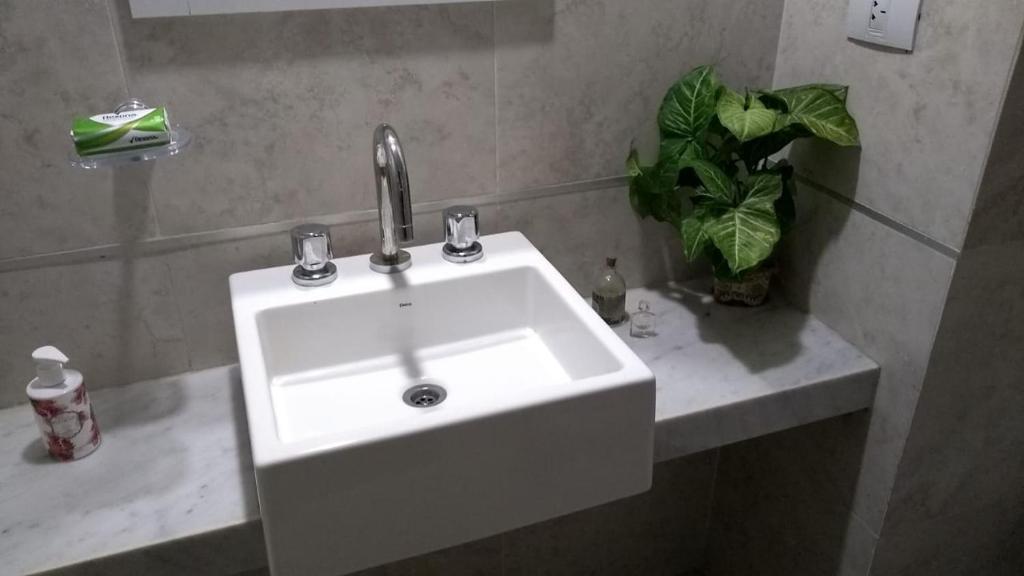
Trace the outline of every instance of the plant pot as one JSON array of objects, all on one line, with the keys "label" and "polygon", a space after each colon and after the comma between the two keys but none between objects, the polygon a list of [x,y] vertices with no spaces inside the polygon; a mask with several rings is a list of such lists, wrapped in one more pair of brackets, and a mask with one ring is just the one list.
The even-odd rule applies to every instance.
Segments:
[{"label": "plant pot", "polygon": [[714,278],[713,293],[715,300],[722,304],[740,305],[753,307],[763,305],[767,300],[772,276],[774,272],[773,268],[766,267],[744,273],[742,277],[738,279]]}]

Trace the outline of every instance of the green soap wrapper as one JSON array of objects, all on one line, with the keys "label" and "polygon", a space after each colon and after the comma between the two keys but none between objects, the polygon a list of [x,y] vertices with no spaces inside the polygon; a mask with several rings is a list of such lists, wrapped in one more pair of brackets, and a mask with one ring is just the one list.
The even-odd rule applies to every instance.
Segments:
[{"label": "green soap wrapper", "polygon": [[74,118],[71,134],[77,153],[81,156],[86,156],[166,145],[171,141],[170,125],[165,107],[135,110],[118,113],[101,114],[86,118]]}]

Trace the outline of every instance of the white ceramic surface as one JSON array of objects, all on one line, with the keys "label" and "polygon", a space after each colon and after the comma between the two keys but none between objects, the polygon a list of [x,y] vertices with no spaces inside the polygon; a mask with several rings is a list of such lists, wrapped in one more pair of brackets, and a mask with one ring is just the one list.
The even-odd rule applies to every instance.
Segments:
[{"label": "white ceramic surface", "polygon": [[[440,244],[411,248],[413,267],[399,275],[370,272],[366,255],[336,260],[340,278],[329,287],[301,288],[292,283],[288,266],[232,275],[230,286],[254,464],[270,564],[275,576],[340,574],[469,541],[647,490],[651,481],[655,391],[653,373],[590,309],[583,299],[520,233],[507,233],[482,238],[486,258],[473,264],[450,264],[441,258]],[[405,389],[423,382],[439,383],[449,394],[443,403],[427,409],[407,406],[402,399]]]}]

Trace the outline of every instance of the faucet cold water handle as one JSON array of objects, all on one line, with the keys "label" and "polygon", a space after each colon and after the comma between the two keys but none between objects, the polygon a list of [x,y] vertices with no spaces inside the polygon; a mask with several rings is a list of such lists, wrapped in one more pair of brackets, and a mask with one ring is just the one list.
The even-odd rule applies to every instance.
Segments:
[{"label": "faucet cold water handle", "polygon": [[458,249],[466,249],[478,240],[479,215],[477,208],[470,206],[455,206],[445,209],[443,214],[444,220],[446,243]]},{"label": "faucet cold water handle", "polygon": [[297,265],[293,270],[292,278],[295,283],[301,286],[321,286],[333,282],[337,276],[337,267],[330,261],[333,257],[330,232],[328,227],[317,224],[305,224],[292,229],[291,234],[292,251],[294,260]]},{"label": "faucet cold water handle", "polygon": [[443,211],[443,222],[446,242],[442,250],[442,254],[445,260],[455,263],[466,263],[478,260],[483,257],[483,249],[478,240],[479,236],[479,211],[473,206],[452,206]]}]

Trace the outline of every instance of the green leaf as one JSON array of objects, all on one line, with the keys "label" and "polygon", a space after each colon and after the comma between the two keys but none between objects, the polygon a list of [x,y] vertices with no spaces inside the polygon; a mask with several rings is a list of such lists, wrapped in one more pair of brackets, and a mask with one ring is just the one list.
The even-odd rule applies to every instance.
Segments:
[{"label": "green leaf", "polygon": [[701,143],[714,116],[720,86],[713,68],[709,66],[701,66],[690,72],[669,89],[659,111],[658,122],[662,137],[680,139],[693,143]]},{"label": "green leaf", "polygon": [[680,170],[694,170],[703,187],[696,194],[702,199],[723,206],[731,206],[735,200],[735,187],[732,180],[723,170],[713,163],[705,160],[687,160],[680,164]]},{"label": "green leaf", "polygon": [[710,220],[705,223],[704,230],[715,246],[722,253],[734,275],[757,266],[770,256],[781,235],[780,226],[774,208],[774,203],[782,193],[781,175],[769,173],[760,173],[750,177],[746,184],[748,192],[743,202]]},{"label": "green leaf", "polygon": [[630,178],[629,195],[630,203],[635,212],[643,218],[649,217],[650,213],[649,199],[651,192],[647,189],[649,186],[649,180],[644,177],[645,169],[639,165],[638,151],[632,148],[626,162],[627,172]]},{"label": "green leaf", "polygon": [[[770,91],[758,91],[754,93],[763,98],[764,103],[770,107],[786,112],[786,100],[794,94],[802,92],[810,89],[821,89],[829,92],[846,104],[848,95],[849,87],[844,85],[821,83],[816,83]],[[777,104],[773,106],[773,97]]]},{"label": "green leaf", "polygon": [[747,191],[744,199],[741,204],[763,203],[770,204],[774,203],[782,194],[782,178],[780,174],[769,172],[761,172],[750,176],[745,183]]},{"label": "green leaf", "polygon": [[677,138],[663,138],[660,145],[659,154],[659,160],[668,163],[677,163],[683,160],[703,158],[703,151],[700,145],[694,142],[685,139]]},{"label": "green leaf", "polygon": [[644,170],[639,163],[639,153],[636,148],[631,148],[626,161],[627,174],[632,178],[640,177],[643,174]]},{"label": "green leaf", "polygon": [[811,136],[811,132],[796,123],[776,130],[772,133],[746,142],[741,145],[739,155],[751,171],[763,160],[780,151],[796,139]]},{"label": "green leaf", "polygon": [[703,207],[699,207],[686,218],[682,220],[680,227],[680,233],[683,244],[685,256],[690,261],[694,260],[704,253],[710,241],[705,229],[705,225],[709,217],[709,211]]},{"label": "green leaf", "polygon": [[844,85],[826,84],[813,84],[813,86],[823,89],[831,93],[839,99],[845,105],[847,102],[849,87]]},{"label": "green leaf", "polygon": [[846,93],[833,86],[809,85],[809,86],[785,89],[762,94],[760,98],[782,102],[785,106],[785,111],[781,116],[782,122],[780,126],[799,124],[816,136],[842,146],[853,146],[859,144],[859,134],[856,123],[847,110],[844,98]]},{"label": "green leaf", "polygon": [[652,166],[640,166],[637,150],[632,149],[626,163],[630,181],[629,199],[633,209],[642,217],[652,216],[657,220],[676,224],[679,220],[682,209],[682,201],[675,184],[678,174],[678,165],[660,162]]},{"label": "green leaf", "polygon": [[715,245],[726,259],[732,272],[737,274],[757,266],[770,256],[781,235],[780,229],[773,210],[741,206],[730,210],[720,217],[708,223],[705,230]]},{"label": "green leaf", "polygon": [[717,104],[717,112],[720,122],[741,142],[746,142],[769,134],[775,129],[779,114],[776,110],[769,109],[756,97],[747,98],[729,89],[725,89]]},{"label": "green leaf", "polygon": [[650,207],[652,216],[658,221],[668,223],[674,226],[678,226],[682,218],[683,210],[683,196],[678,190],[673,189],[651,197]]},{"label": "green leaf", "polygon": [[792,94],[796,94],[811,89],[819,89],[827,91],[838,98],[845,105],[847,101],[849,87],[844,85],[818,83],[782,89],[772,92],[776,94],[782,93],[783,100]]}]

